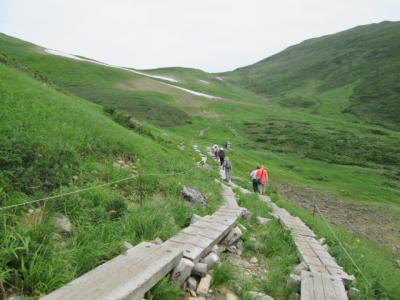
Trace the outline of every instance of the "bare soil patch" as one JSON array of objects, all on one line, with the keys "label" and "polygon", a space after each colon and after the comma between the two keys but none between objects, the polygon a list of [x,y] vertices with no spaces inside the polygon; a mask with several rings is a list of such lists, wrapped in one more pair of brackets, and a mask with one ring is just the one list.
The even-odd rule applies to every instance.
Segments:
[{"label": "bare soil patch", "polygon": [[368,239],[388,247],[396,252],[400,252],[400,216],[393,212],[383,208],[363,203],[354,203],[341,200],[330,195],[323,194],[312,190],[288,185],[278,184],[279,193],[289,200],[297,203],[310,211],[314,211],[314,203],[318,206],[322,214],[330,223],[344,227]]}]

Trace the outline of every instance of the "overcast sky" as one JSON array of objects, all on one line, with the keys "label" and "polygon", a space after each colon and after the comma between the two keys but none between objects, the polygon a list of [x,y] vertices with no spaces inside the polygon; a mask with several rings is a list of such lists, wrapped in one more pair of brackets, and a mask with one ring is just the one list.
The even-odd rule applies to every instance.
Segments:
[{"label": "overcast sky", "polygon": [[112,64],[140,68],[152,68],[168,66],[181,66],[198,68],[212,72],[231,70],[258,61],[302,40],[335,32],[362,24],[375,23],[385,20],[400,21],[400,0],[205,0],[0,0],[0,32],[8,34],[49,48],[93,58]]}]

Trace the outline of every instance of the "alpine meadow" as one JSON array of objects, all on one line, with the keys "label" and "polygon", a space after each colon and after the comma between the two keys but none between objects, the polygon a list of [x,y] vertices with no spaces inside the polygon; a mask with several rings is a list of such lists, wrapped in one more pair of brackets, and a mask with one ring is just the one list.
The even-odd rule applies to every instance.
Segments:
[{"label": "alpine meadow", "polygon": [[[262,220],[273,215],[272,208],[252,194],[244,193],[241,188],[252,190],[249,174],[256,166],[265,165],[270,177],[267,192],[274,204],[300,219],[320,238],[324,238],[327,250],[347,274],[355,275],[355,280],[344,282],[350,299],[400,299],[400,22],[385,21],[353,28],[333,34],[307,40],[251,65],[228,72],[210,73],[196,69],[177,67],[143,70],[109,65],[89,58],[58,52],[0,33],[0,298],[20,295],[24,299],[39,299],[122,253],[127,242],[132,246],[157,239],[168,240],[190,225],[194,214],[202,217],[215,213],[224,201],[224,187],[220,183],[220,170],[216,163],[200,164],[196,146],[205,155],[213,144],[232,143],[226,152],[232,165],[232,179],[238,204]],[[212,273],[211,289],[214,299],[228,299],[221,296],[229,289],[241,299],[262,299],[249,297],[253,291],[267,294],[276,299],[297,299],[299,288],[290,284],[291,273],[301,260],[293,235],[275,218],[265,225],[256,218],[239,218],[237,224],[242,230],[243,252],[239,259],[225,250]],[[189,299],[186,289],[166,277],[146,293],[146,299]],[[194,187],[206,197],[208,205],[190,204],[182,195],[182,186]],[[73,229],[60,232],[57,221],[67,219]]]}]

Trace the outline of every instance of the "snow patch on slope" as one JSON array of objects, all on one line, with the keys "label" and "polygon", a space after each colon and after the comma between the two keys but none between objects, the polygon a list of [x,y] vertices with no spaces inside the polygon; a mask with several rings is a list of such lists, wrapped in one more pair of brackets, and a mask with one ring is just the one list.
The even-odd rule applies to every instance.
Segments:
[{"label": "snow patch on slope", "polygon": [[[132,72],[140,75],[155,79],[160,79],[177,83],[178,81],[172,78],[163,76],[153,75],[134,70],[128,68],[115,66],[100,62],[92,60],[81,58],[71,54],[66,53],[61,51],[49,49],[44,49],[45,52],[49,54],[60,56],[72,59],[93,63],[105,66],[119,69]],[[199,92],[181,87],[171,84],[163,82],[160,82],[160,83],[186,92],[194,95],[210,99],[222,99],[219,97]]]}]

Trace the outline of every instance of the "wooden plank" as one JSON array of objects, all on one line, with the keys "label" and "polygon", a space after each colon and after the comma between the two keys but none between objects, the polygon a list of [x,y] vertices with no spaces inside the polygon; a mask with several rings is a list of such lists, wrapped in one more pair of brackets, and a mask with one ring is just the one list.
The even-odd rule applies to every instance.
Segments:
[{"label": "wooden plank", "polygon": [[182,232],[180,232],[180,233],[169,239],[169,240],[182,243],[186,243],[187,244],[196,246],[200,248],[205,248],[209,247],[215,243],[215,240],[208,238],[204,237],[200,238],[198,236],[189,234]]},{"label": "wooden plank", "polygon": [[321,300],[325,299],[323,284],[321,274],[319,273],[313,273],[313,282],[314,298],[317,299]]},{"label": "wooden plank", "polygon": [[318,257],[312,256],[308,256],[304,255],[304,257],[302,254],[302,260],[308,265],[313,265],[318,266],[325,267],[325,266]]},{"label": "wooden plank", "polygon": [[314,295],[312,286],[313,280],[313,276],[310,272],[304,271],[302,271],[301,276],[301,300],[314,300]]},{"label": "wooden plank", "polygon": [[153,245],[149,248],[143,247],[149,243],[143,243],[138,246],[133,248],[126,255],[120,255],[113,259],[85,274],[63,287],[42,298],[44,300],[72,300],[85,299],[89,300],[100,299],[121,299],[125,298],[134,299],[141,299],[146,291],[149,289],[176,266],[182,256],[182,251],[161,245]]},{"label": "wooden plank", "polygon": [[336,300],[335,286],[333,285],[334,277],[326,275],[322,275],[321,273],[322,284],[323,282],[324,294],[324,299],[329,300]]},{"label": "wooden plank", "polygon": [[327,269],[326,267],[322,265],[318,265],[308,264],[306,262],[306,264],[311,272],[314,273],[320,273],[331,274]]},{"label": "wooden plank", "polygon": [[342,280],[336,278],[333,282],[334,290],[336,295],[336,299],[343,300],[348,300],[348,297],[346,292],[345,287]]},{"label": "wooden plank", "polygon": [[173,241],[171,240],[167,240],[167,241],[163,243],[165,244],[176,249],[181,249],[183,252],[183,256],[193,261],[194,262],[198,262],[202,256],[204,254],[205,254],[208,249],[207,248],[203,248],[196,246],[184,243]]},{"label": "wooden plank", "polygon": [[212,229],[205,228],[201,228],[194,226],[190,226],[182,230],[183,233],[194,235],[200,237],[198,238],[205,237],[211,239],[218,239],[222,234],[222,232]]}]

